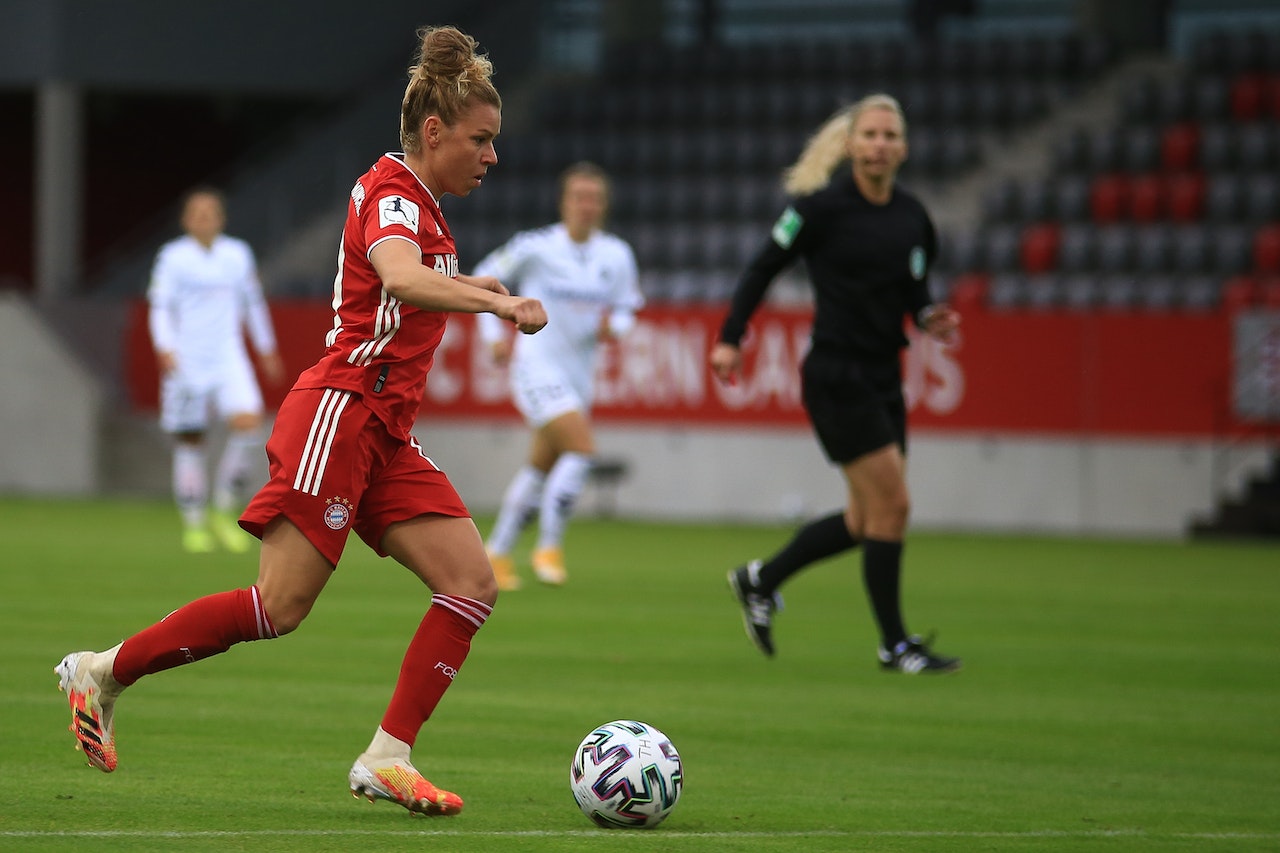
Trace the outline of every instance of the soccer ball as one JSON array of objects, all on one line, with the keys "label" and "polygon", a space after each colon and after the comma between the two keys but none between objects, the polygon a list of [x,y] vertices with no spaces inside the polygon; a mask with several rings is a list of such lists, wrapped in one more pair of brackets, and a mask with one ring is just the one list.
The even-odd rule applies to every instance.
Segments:
[{"label": "soccer ball", "polygon": [[681,758],[668,737],[653,726],[638,721],[618,720],[598,726],[582,740],[575,751],[570,771],[570,785],[578,806],[589,819],[603,828],[652,828],[662,822],[675,807],[683,788],[683,770]]}]

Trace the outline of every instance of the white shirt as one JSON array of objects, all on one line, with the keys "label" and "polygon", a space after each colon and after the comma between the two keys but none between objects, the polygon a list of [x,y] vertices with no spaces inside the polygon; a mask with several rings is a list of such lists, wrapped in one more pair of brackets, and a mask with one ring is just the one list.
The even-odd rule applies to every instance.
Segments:
[{"label": "white shirt", "polygon": [[[589,395],[602,319],[607,317],[611,334],[623,335],[635,325],[635,314],[643,305],[634,253],[629,245],[618,236],[597,230],[583,244],[572,241],[563,222],[519,233],[484,258],[473,271],[476,276],[495,276],[514,293],[541,301],[548,315],[548,324],[535,335],[516,335],[513,351],[513,366],[523,364],[538,373],[559,372]],[[509,325],[492,314],[480,314],[477,319],[482,340],[491,344],[509,333]]]},{"label": "white shirt", "polygon": [[247,358],[242,331],[246,325],[258,353],[275,352],[276,340],[258,276],[252,251],[244,240],[219,234],[208,249],[189,234],[166,243],[157,255],[148,292],[150,329],[155,349],[175,353],[178,371],[189,377],[217,375],[231,360]]}]

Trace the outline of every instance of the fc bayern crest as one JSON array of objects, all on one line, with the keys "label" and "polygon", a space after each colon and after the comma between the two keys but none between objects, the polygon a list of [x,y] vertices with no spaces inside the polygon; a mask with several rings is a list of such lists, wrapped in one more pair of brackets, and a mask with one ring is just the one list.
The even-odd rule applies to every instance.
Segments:
[{"label": "fc bayern crest", "polygon": [[348,526],[351,515],[351,503],[347,499],[340,497],[327,498],[323,516],[325,524],[333,530],[342,530]]}]

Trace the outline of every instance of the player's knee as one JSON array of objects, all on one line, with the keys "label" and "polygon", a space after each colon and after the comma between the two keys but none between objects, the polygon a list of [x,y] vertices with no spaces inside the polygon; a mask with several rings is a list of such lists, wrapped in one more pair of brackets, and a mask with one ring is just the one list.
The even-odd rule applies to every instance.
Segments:
[{"label": "player's knee", "polygon": [[869,505],[866,510],[865,526],[881,531],[901,531],[905,529],[910,513],[910,502],[909,495],[904,491],[883,496]]},{"label": "player's knee", "polygon": [[498,584],[492,571],[484,572],[482,577],[477,577],[474,582],[474,592],[466,597],[480,601],[492,607],[497,601],[499,594]]},{"label": "player's knee", "polygon": [[296,630],[309,613],[314,602],[300,597],[277,597],[269,598],[264,594],[263,601],[263,608],[275,629],[278,636],[283,636]]},{"label": "player's knee", "polygon": [[438,588],[433,588],[432,592],[474,599],[491,606],[496,603],[499,593],[499,589],[495,575],[486,560],[482,569],[472,571],[460,572],[448,580],[447,587],[443,584]]}]

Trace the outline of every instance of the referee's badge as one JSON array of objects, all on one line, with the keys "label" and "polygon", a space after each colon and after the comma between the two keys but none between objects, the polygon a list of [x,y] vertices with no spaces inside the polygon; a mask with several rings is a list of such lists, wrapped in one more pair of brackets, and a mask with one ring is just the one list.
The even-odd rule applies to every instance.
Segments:
[{"label": "referee's badge", "polygon": [[789,249],[800,230],[804,221],[803,217],[792,207],[788,206],[783,212],[772,228],[771,235],[775,243],[783,249]]},{"label": "referee's badge", "polygon": [[347,526],[350,520],[352,506],[349,500],[337,496],[326,499],[326,504],[323,514],[324,523],[331,529],[340,531]]},{"label": "referee's badge", "polygon": [[927,264],[927,260],[924,248],[917,246],[911,250],[909,257],[909,270],[912,277],[917,281],[922,280],[925,276]]}]

